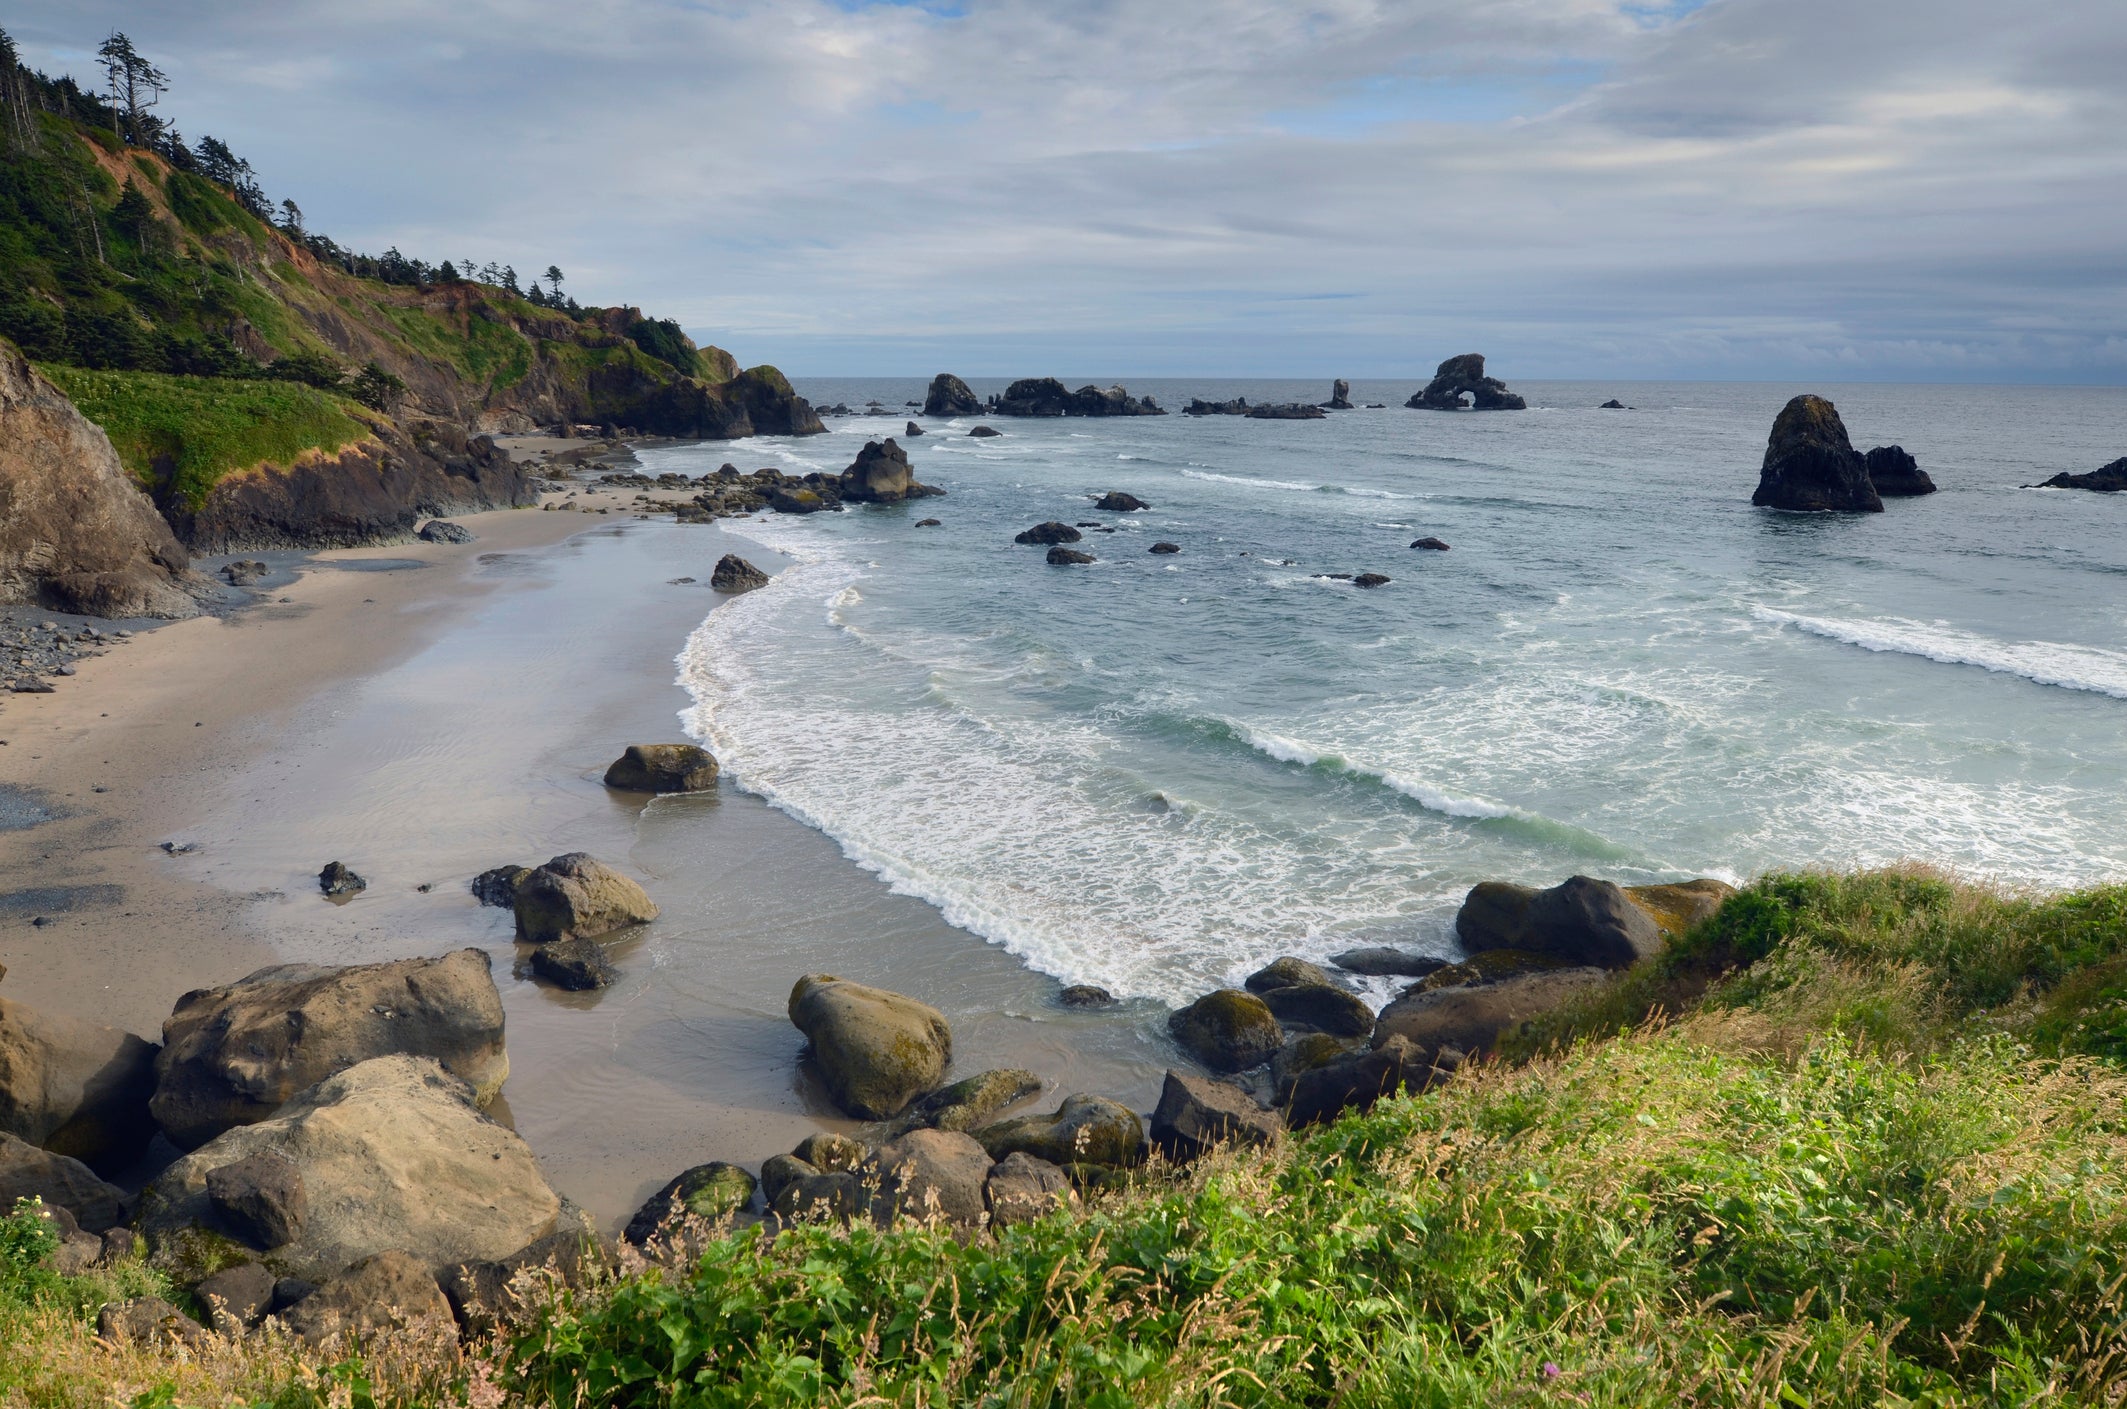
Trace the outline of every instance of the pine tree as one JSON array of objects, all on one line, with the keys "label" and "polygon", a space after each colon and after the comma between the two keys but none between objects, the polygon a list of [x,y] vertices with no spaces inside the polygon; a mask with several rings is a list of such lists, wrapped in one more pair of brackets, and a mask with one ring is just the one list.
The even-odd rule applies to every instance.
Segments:
[{"label": "pine tree", "polygon": [[131,145],[150,145],[160,127],[147,116],[147,110],[156,105],[169,86],[167,76],[137,52],[129,38],[119,31],[113,31],[96,52],[105,67],[112,101],[114,132]]}]

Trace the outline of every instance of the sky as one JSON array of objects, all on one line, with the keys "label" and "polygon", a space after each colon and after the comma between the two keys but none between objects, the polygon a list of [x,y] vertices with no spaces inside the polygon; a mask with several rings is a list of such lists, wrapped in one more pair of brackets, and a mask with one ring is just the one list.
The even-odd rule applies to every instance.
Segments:
[{"label": "sky", "polygon": [[1500,377],[2127,383],[2127,2],[2108,0],[1471,0],[951,0],[902,4],[844,0],[338,0],[0,0],[0,19],[33,67],[91,80],[102,36],[121,27],[173,80],[159,112],[190,138],[222,137],[317,229],[361,250],[562,270],[583,303],[633,303],[739,355],[799,375],[1416,376],[1455,352],[1484,351]]}]

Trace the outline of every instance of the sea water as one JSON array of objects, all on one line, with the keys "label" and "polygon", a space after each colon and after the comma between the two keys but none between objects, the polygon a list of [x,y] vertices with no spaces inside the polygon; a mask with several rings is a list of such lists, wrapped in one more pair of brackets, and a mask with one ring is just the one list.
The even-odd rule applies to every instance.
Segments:
[{"label": "sea water", "polygon": [[[792,560],[770,585],[709,614],[678,656],[690,730],[722,760],[726,778],[826,834],[857,864],[1055,979],[1181,1002],[1280,953],[1319,957],[1365,942],[1451,953],[1454,911],[1471,883],[1493,877],[1546,885],[1577,872],[1631,882],[1918,861],[2019,885],[2059,887],[2127,877],[2127,497],[2020,487],[2127,454],[2127,390],[1534,382],[1521,414],[1404,410],[1415,383],[1356,383],[1353,400],[1388,403],[1317,420],[986,418],[1003,436],[970,438],[978,418],[924,420],[921,438],[901,434],[923,379],[800,382],[815,403],[880,401],[891,414],[831,419],[827,436],[645,448],[645,471],[843,470],[866,439],[894,435],[941,498],[725,525]],[[1941,488],[1878,515],[1790,515],[1749,506],[1768,429],[1787,397],[1806,389],[1832,397],[1859,448],[1902,443]],[[1132,382],[1176,411],[1189,399],[1322,400],[1327,383]],[[1047,519],[1080,525],[1093,565],[1056,567],[1013,535]],[[1093,498],[1116,489],[1148,501],[1145,513],[1097,512]],[[1333,574],[1389,576],[1369,590]]]}]

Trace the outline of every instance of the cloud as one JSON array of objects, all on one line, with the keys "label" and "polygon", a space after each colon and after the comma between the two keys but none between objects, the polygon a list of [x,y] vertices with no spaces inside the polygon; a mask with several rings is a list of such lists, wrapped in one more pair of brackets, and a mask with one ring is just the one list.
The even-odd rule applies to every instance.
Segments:
[{"label": "cloud", "polygon": [[1411,373],[1468,346],[1525,375],[1962,376],[2120,380],[2127,318],[2127,153],[2119,143],[2127,16],[2112,0],[2067,0],[2003,18],[1974,0],[1730,0],[1658,6],[1609,0],[1084,0],[969,0],[958,6],[747,0],[480,0],[464,5],[19,0],[10,24],[32,62],[78,72],[103,29],[121,24],[177,81],[165,109],[188,133],[224,136],[322,229],[360,247],[565,267],[580,298],[642,303],[741,353],[811,373],[926,370],[949,361],[968,374]]}]

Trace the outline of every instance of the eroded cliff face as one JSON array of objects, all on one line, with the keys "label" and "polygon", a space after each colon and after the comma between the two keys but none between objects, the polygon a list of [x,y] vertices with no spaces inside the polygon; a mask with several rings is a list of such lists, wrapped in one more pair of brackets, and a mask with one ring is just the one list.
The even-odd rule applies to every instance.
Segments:
[{"label": "eroded cliff face", "polygon": [[0,341],[0,602],[30,602],[61,610],[104,616],[188,617],[198,613],[187,554],[151,501],[125,470],[103,430],[80,414],[64,394],[38,374],[12,345]]}]

